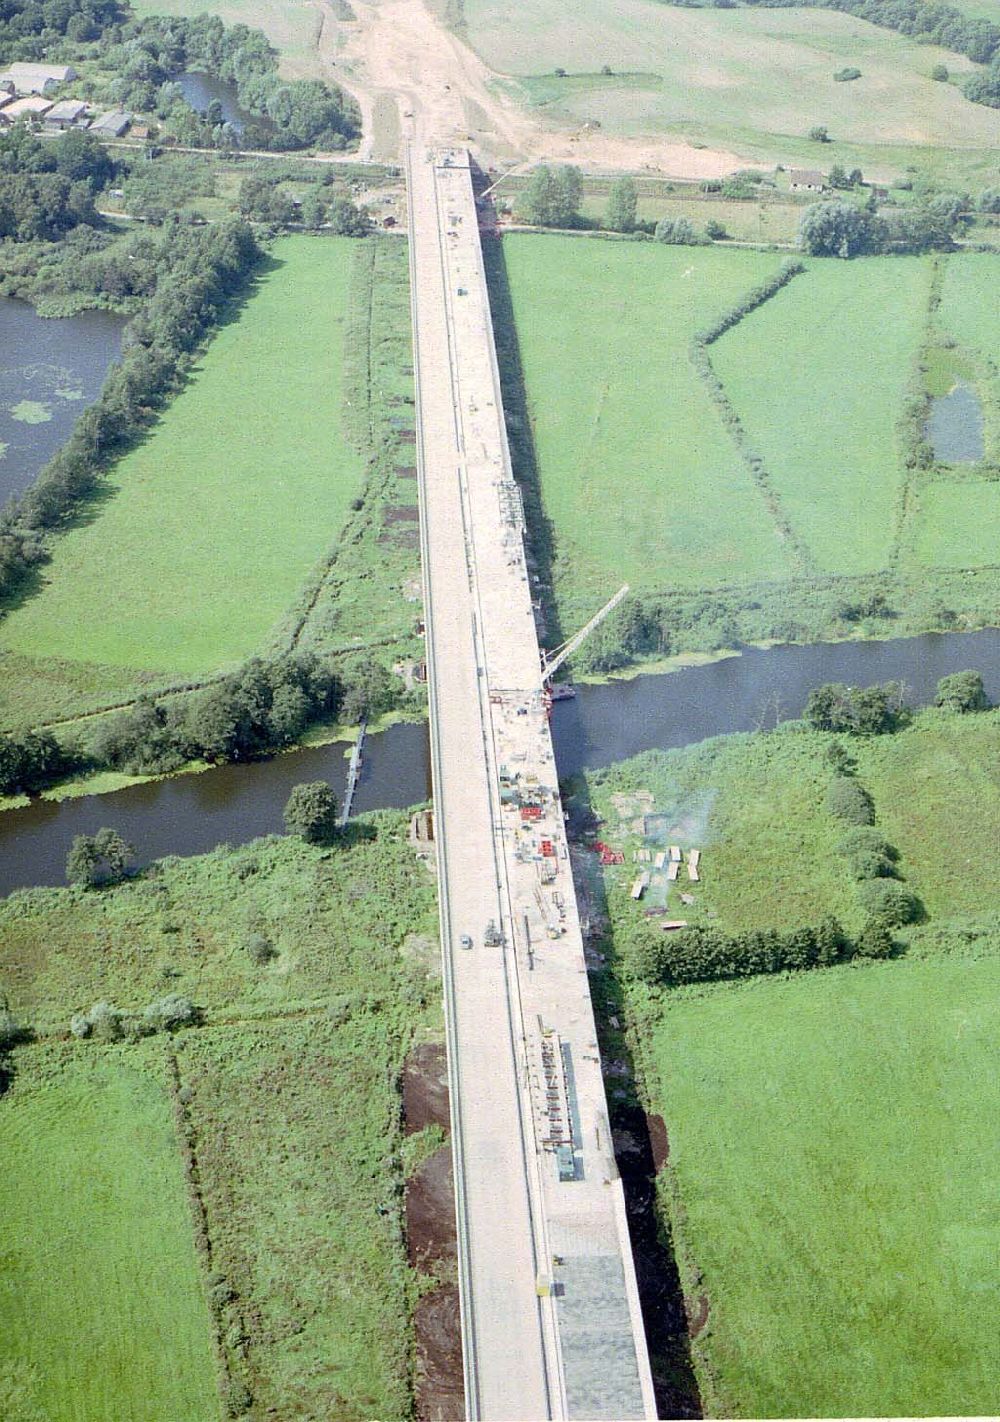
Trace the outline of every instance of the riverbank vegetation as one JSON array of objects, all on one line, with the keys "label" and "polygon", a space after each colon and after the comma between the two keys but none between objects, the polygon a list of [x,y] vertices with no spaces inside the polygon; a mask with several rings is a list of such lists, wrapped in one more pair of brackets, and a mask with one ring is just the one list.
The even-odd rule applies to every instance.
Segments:
[{"label": "riverbank vegetation", "polygon": [[[188,860],[168,859],[117,886],[17,893],[0,903],[0,987],[31,1039],[11,1052],[12,1087],[0,1099],[0,1136],[14,1171],[5,1195],[21,1241],[6,1261],[12,1285],[0,1298],[0,1376],[25,1417],[101,1419],[116,1411],[154,1422],[263,1414],[272,1407],[323,1417],[409,1416],[412,1408],[411,1308],[424,1286],[407,1265],[402,1230],[401,1068],[411,1042],[438,1030],[440,986],[433,976],[436,917],[432,877],[407,844],[405,815],[381,814],[360,821],[330,846],[278,837]],[[70,1018],[104,1002],[133,1017],[168,1001],[193,1001],[200,1022],[117,1044],[102,1029],[67,1041]],[[172,1337],[169,1377],[163,1372],[163,1333]],[[70,1171],[75,1184],[71,1207],[60,1184]]]},{"label": "riverbank vegetation", "polygon": [[[491,269],[513,446],[527,497],[534,555],[553,640],[582,623],[625,577],[633,595],[590,640],[577,659],[578,670],[606,672],[637,658],[765,640],[808,641],[990,625],[1000,616],[1000,585],[995,564],[994,434],[983,462],[955,467],[936,458],[924,435],[933,350],[968,361],[990,430],[996,429],[1000,403],[990,344],[994,322],[989,305],[975,299],[997,258],[974,253],[837,262],[806,258],[789,281],[776,254],[508,235]],[[954,505],[954,520],[935,517],[942,498]]]},{"label": "riverbank vegetation", "polygon": [[[657,1189],[679,1264],[702,1400],[712,1416],[931,1414],[962,1405],[988,1409],[996,1358],[997,1310],[984,1306],[985,1272],[999,1241],[984,1221],[982,1132],[1000,1104],[990,1063],[1000,965],[992,847],[1000,830],[1000,798],[993,769],[1000,746],[1000,712],[983,709],[975,677],[943,681],[937,708],[891,717],[880,733],[816,730],[806,719],[766,733],[721,737],[683,750],[651,753],[587,777],[568,802],[576,817],[626,862],[599,870],[592,849],[576,850],[592,920],[604,926],[611,977],[596,986],[624,1017],[647,1107],[665,1120],[670,1152]],[[809,702],[814,726],[860,703],[842,688],[825,688]],[[909,894],[916,910],[904,924],[867,892],[874,885]],[[874,926],[890,944],[887,962],[864,950],[845,964],[843,945],[870,941]],[[654,860],[674,843],[685,856],[676,882]],[[627,1051],[616,1023],[605,1021],[605,1053]],[[650,881],[638,903],[628,891],[642,871]],[[697,882],[688,877],[690,849],[700,849]],[[663,932],[665,919],[691,925]],[[859,791],[848,806],[845,785]]]}]

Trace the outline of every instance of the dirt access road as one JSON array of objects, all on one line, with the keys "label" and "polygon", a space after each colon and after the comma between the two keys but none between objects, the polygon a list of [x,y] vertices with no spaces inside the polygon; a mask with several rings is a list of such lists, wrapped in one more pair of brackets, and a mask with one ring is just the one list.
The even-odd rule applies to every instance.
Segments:
[{"label": "dirt access road", "polygon": [[419,0],[349,0],[357,20],[338,21],[326,7],[316,44],[326,73],[355,97],[363,114],[362,158],[399,161],[401,134],[438,146],[456,142],[471,149],[483,166],[526,162],[571,162],[592,172],[644,171],[677,178],[719,177],[742,165],[738,155],[654,138],[622,140],[593,132],[578,134],[544,128],[532,115],[499,90],[492,71]]}]

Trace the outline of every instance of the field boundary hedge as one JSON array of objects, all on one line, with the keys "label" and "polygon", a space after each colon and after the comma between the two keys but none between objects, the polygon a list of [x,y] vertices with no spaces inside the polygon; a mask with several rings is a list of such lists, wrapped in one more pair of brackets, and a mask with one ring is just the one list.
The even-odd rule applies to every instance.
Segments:
[{"label": "field boundary hedge", "polygon": [[799,572],[806,575],[818,571],[812,552],[797,533],[788,517],[762,456],[753,444],[709,357],[708,348],[724,334],[774,296],[797,275],[805,271],[804,263],[794,260],[785,262],[770,279],[753,288],[737,303],[720,316],[713,325],[695,334],[689,346],[689,360],[707,389],[723,425],[733,440],[742,461],[763,499],[780,538],[791,551]]}]

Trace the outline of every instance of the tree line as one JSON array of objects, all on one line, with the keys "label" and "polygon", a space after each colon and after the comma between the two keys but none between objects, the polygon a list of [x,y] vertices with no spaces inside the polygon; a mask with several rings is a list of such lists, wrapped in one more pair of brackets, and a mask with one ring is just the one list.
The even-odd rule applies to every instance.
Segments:
[{"label": "tree line", "polygon": [[[294,744],[308,724],[327,717],[353,724],[391,709],[400,694],[402,685],[381,665],[359,654],[335,667],[310,653],[289,653],[268,661],[255,658],[237,671],[187,696],[140,697],[132,706],[74,731],[63,745],[47,730],[14,730],[0,734],[0,794],[35,794],[70,774],[108,768],[132,774],[167,773],[192,760],[220,763],[254,760]],[[91,845],[83,852],[99,878],[113,868],[101,845]]]},{"label": "tree line", "polygon": [[652,985],[674,986],[826,967],[860,958],[883,958],[892,956],[895,946],[887,926],[873,919],[852,940],[835,918],[829,916],[816,925],[807,925],[787,930],[747,930],[730,934],[714,927],[697,925],[666,932],[652,919],[638,919],[616,935],[628,971],[637,979]]},{"label": "tree line", "polygon": [[951,250],[954,246],[954,232],[971,200],[964,194],[943,193],[888,214],[875,212],[874,202],[862,207],[842,199],[830,199],[809,205],[803,212],[799,228],[799,245],[810,255],[846,258],[886,253],[917,254],[935,250]]}]

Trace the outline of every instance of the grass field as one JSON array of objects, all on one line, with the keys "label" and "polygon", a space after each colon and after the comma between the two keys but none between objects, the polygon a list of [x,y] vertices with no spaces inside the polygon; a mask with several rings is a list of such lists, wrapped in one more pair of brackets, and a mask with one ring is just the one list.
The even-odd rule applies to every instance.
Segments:
[{"label": "grass field", "polygon": [[155,1051],[111,1049],[96,1055],[54,1045],[30,1050],[31,1065],[0,1105],[0,1148],[4,1161],[4,1251],[0,1268],[0,1397],[7,1422],[78,1422],[115,1417],[123,1422],[215,1422],[220,1417],[207,1309],[190,1232],[191,1224],[169,1101]]},{"label": "grass field", "polygon": [[115,467],[111,496],[97,519],[65,536],[47,573],[47,587],[3,623],[2,646],[22,654],[69,658],[191,676],[206,674],[253,652],[341,528],[351,499],[361,489],[361,461],[338,430],[343,354],[339,332],[347,310],[351,242],[291,237],[277,244],[274,269],[264,276],[239,320],[219,330],[183,393],[175,400],[149,438]]},{"label": "grass field", "polygon": [[[832,776],[826,750],[832,737],[788,723],[773,733],[724,736],[681,750],[653,753],[589,777],[597,810],[605,819],[604,838],[621,839],[627,848],[641,842],[626,833],[611,796],[647,791],[687,843],[704,847],[705,878],[682,916],[692,921],[714,921],[728,931],[814,923],[831,912],[853,931],[863,920],[854,885],[837,847],[848,827],[826,810],[826,796]],[[899,869],[933,921],[946,917],[986,912],[994,908],[995,848],[1000,831],[1000,789],[993,769],[1000,754],[1000,711],[965,717],[931,709],[920,712],[910,727],[893,735],[851,740],[849,750],[857,761],[857,777],[874,799],[877,826],[900,852]],[[625,896],[631,865],[628,853],[611,906]],[[924,929],[904,930],[918,942]],[[626,823],[636,811],[627,807]]]},{"label": "grass field", "polygon": [[886,566],[892,550],[896,509],[904,475],[896,428],[926,326],[931,264],[917,258],[852,263],[820,262],[723,337],[712,349],[712,362],[755,445],[766,460],[773,483],[793,527],[807,543],[818,566],[826,572],[864,573]]},{"label": "grass field", "polygon": [[403,506],[415,504],[415,481],[396,478],[396,467],[412,464],[412,386],[406,249],[399,241],[288,237],[275,244],[275,259],[235,320],[218,331],[183,389],[141,445],[126,455],[109,475],[107,497],[94,503],[89,518],[57,540],[41,586],[0,623],[0,725],[55,720],[127,699],[139,689],[203,678],[256,654],[284,651],[296,641],[322,652],[375,644],[386,663],[420,651],[414,637],[414,600],[420,590],[415,507],[397,524]]},{"label": "grass field", "polygon": [[688,1265],[687,1288],[708,1300],[708,1326],[694,1344],[709,1415],[763,1417],[989,1414],[995,1411],[1000,1321],[992,1271],[1000,1236],[990,1197],[999,1162],[995,1129],[1000,1093],[992,1059],[999,1023],[1000,959],[959,957],[873,964],[672,996],[661,1003],[645,1044],[654,1105],[666,1118],[672,1153],[664,1196]]},{"label": "grass field", "polygon": [[[890,961],[681,989],[648,988],[622,975],[629,1035],[648,1105],[666,1120],[671,1159],[658,1184],[679,1261],[706,1416],[768,1417],[987,1414],[995,1411],[1000,1313],[990,1274],[1000,1235],[988,1198],[998,1145],[989,1124],[1000,1107],[992,1047],[998,1025],[1000,918],[996,912],[994,851],[1000,832],[1000,710],[965,716],[929,708],[892,736],[841,738],[874,802],[876,826],[899,851],[898,871],[923,905],[924,921],[895,931],[906,956]],[[673,916],[731,931],[795,927],[834,913],[851,934],[864,922],[856,887],[839,846],[847,826],[827,809],[832,737],[790,722],[771,733],[722,737],[677,751],[652,753],[586,777],[603,839],[624,849],[625,865],[603,871],[610,933],[628,967],[628,926],[652,899]],[[655,872],[643,906],[629,898],[640,815],[663,815],[662,842],[702,848],[700,883],[660,886]],[[627,1051],[617,1030],[604,1050]]]},{"label": "grass field", "polygon": [[[42,1410],[12,1414],[17,1422],[212,1421],[218,1416],[211,1343],[214,1328],[232,1388],[249,1390],[258,1413],[346,1422],[375,1416],[402,1422],[412,1411],[411,1304],[422,1284],[407,1265],[400,1210],[403,1161],[399,1078],[411,1041],[440,1032],[434,880],[406,843],[406,815],[385,813],[358,822],[349,842],[326,850],[279,837],[197,858],[166,860],[133,882],[102,892],[39,890],[0,900],[0,991],[39,1040],[15,1052],[16,1084],[0,1101],[0,1138],[7,1162],[5,1216],[18,1226],[5,1244],[0,1301],[0,1397],[6,1370]],[[187,993],[204,1010],[205,1026],[133,1046],[55,1042],[73,1013],[102,998],[130,1011],[169,991]],[[182,1167],[185,1148],[196,1153],[199,1227],[187,1209]],[[251,938],[266,940],[273,956],[260,963],[246,950]],[[187,1125],[178,1132],[169,1093]]]},{"label": "grass field", "polygon": [[[905,464],[906,411],[918,387],[928,338],[945,365],[973,369],[986,414],[990,450],[1000,429],[1000,385],[992,352],[999,321],[993,296],[995,256],[958,253],[946,258],[819,259],[707,348],[728,408],[714,401],[691,361],[690,339],[779,265],[778,255],[728,248],[680,248],[568,237],[509,234],[502,240],[512,316],[500,316],[501,338],[511,321],[517,333],[519,363],[504,353],[509,399],[522,380],[533,448],[519,455],[522,476],[537,481],[543,523],[535,526],[561,627],[576,627],[624,578],[657,618],[664,607],[672,650],[711,649],[737,640],[820,640],[855,635],[904,635],[937,627],[993,625],[997,617],[996,555],[1000,526],[989,472],[911,471]],[[837,611],[851,603],[852,586],[862,602],[878,590],[889,596],[894,621],[860,626]],[[937,259],[942,273],[940,308],[932,314]],[[708,617],[709,592],[726,614]],[[958,569],[977,569],[975,580],[962,582]]]},{"label": "grass field", "polygon": [[754,576],[780,577],[790,566],[762,499],[743,466],[686,356],[691,335],[779,265],[776,256],[746,251],[701,251],[555,237],[507,236],[504,245],[546,516],[554,525],[557,543],[556,590],[569,616],[607,595],[625,578],[635,586],[700,585]]},{"label": "grass field", "polygon": [[[811,126],[823,122],[837,143],[823,157],[890,176],[909,162],[937,164],[986,178],[1000,134],[1000,115],[970,104],[955,86],[931,82],[930,71],[940,61],[959,77],[974,68],[963,56],[923,45],[850,16],[818,9],[685,9],[648,0],[625,0],[611,8],[589,0],[570,15],[553,0],[535,0],[519,9],[516,27],[495,0],[464,0],[463,13],[468,40],[494,70],[517,81],[511,90],[557,123],[577,125],[595,119],[610,133],[661,132],[742,152],[751,158],[815,163],[816,146],[805,138]],[[847,64],[861,69],[863,78],[851,83],[835,83],[832,73]],[[560,91],[552,71],[562,66],[570,80]],[[616,73],[602,77],[605,64]]]}]

